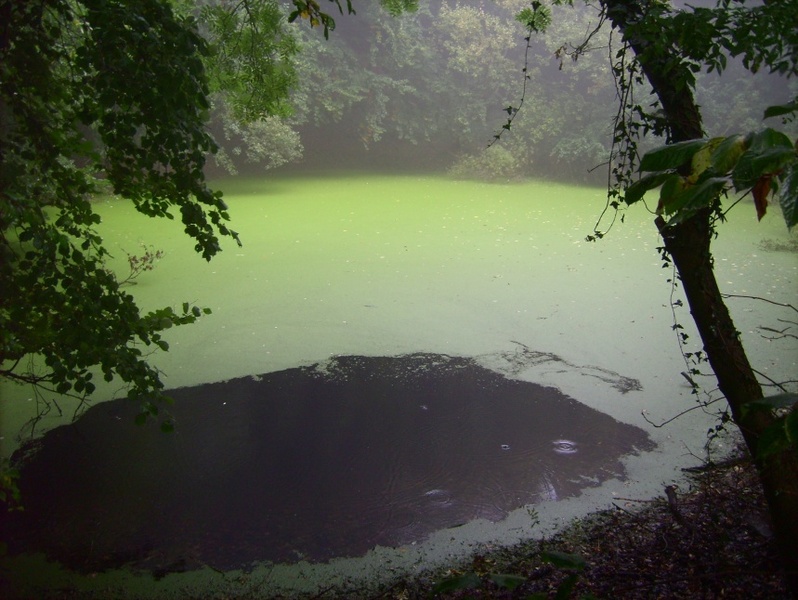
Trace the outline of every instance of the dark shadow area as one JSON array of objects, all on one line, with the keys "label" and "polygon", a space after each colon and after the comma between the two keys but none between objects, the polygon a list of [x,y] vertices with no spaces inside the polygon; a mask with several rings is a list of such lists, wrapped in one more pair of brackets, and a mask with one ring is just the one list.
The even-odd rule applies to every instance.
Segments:
[{"label": "dark shadow area", "polygon": [[11,553],[43,551],[72,569],[88,572],[124,565],[162,573],[208,565],[225,571],[259,562],[325,561],[337,556],[360,556],[376,545],[395,546],[421,540],[434,531],[481,518],[496,522],[521,505],[576,495],[582,489],[625,474],[620,457],[655,447],[644,430],[618,422],[551,388],[512,379],[478,365],[474,360],[425,353],[398,357],[339,356],[326,363],[173,391],[176,432],[162,434],[154,423],[138,428],[133,422],[139,406],[124,399],[98,404],[73,424],[49,431],[41,440],[16,455],[25,510],[9,514],[2,531]]}]

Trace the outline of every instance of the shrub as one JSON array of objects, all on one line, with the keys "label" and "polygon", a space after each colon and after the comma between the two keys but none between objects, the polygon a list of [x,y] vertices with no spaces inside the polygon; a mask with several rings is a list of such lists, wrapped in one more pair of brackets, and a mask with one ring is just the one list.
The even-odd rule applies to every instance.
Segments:
[{"label": "shrub", "polygon": [[457,160],[448,170],[449,175],[458,179],[473,179],[489,181],[516,179],[522,175],[523,165],[511,151],[501,146],[493,145],[475,155],[466,155]]}]

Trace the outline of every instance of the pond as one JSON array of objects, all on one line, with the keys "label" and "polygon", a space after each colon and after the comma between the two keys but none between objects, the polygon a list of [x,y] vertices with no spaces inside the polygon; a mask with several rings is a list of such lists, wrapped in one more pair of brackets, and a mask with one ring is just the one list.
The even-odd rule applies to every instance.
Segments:
[{"label": "pond", "polygon": [[94,406],[76,423],[50,431],[37,445],[21,473],[25,510],[11,514],[8,532],[11,552],[47,550],[48,556],[71,568],[89,573],[126,565],[159,573],[210,566],[220,570],[247,568],[259,562],[327,561],[340,556],[361,556],[376,546],[394,547],[423,541],[430,533],[480,519],[497,522],[524,505],[565,498],[611,478],[625,479],[621,456],[655,447],[644,430],[618,422],[550,388],[512,379],[464,358],[419,354],[400,357],[338,357],[322,364],[172,391],[176,432],[162,435],[157,427],[137,427],[132,423],[137,407],[125,399]]},{"label": "pond", "polygon": [[[417,569],[481,547],[546,534],[570,519],[625,498],[649,498],[699,457],[714,416],[698,410],[663,427],[652,427],[695,405],[673,328],[676,319],[694,341],[688,310],[671,308],[681,296],[655,250],[659,243],[650,213],[634,210],[598,245],[584,242],[605,202],[603,190],[538,181],[510,184],[455,183],[443,177],[335,173],[222,181],[243,248],[228,245],[210,264],[197,257],[177,223],[140,217],[129,204],[111,198],[95,205],[103,220],[100,231],[114,255],[112,266],[125,276],[126,256],[145,245],[165,252],[157,265],[128,288],[145,310],[188,301],[214,310],[196,324],[166,332],[171,351],[150,356],[173,391],[177,431],[171,435],[131,425],[136,406],[109,400],[124,394],[115,383],[97,389],[97,403],[72,425],[74,406],[64,399],[35,425],[38,450],[24,469],[31,523],[15,538],[19,548],[46,550],[80,573],[125,564],[152,570],[164,578],[137,594],[159,597],[166,589],[229,589],[231,579],[211,570],[243,567],[265,582],[262,589],[313,590],[319,586]],[[794,345],[762,336],[790,315],[777,306],[744,298],[755,294],[780,303],[794,299],[798,267],[783,221],[768,218],[759,223],[743,203],[715,241],[716,268],[723,291],[741,296],[728,302],[757,369],[774,379],[789,379],[798,367]],[[24,425],[43,405],[27,388],[0,386],[0,452],[8,458],[31,433]],[[122,584],[124,569],[76,579],[37,561],[24,582],[102,590]],[[700,378],[711,394],[713,380]],[[265,572],[251,563],[272,564]]]}]

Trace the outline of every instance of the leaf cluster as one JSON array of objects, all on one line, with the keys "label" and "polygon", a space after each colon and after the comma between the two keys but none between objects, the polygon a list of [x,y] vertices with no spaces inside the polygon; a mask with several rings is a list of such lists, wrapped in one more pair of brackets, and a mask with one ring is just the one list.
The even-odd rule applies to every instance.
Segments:
[{"label": "leaf cluster", "polygon": [[784,393],[764,398],[746,405],[746,411],[766,411],[776,416],[773,423],[764,431],[758,440],[756,451],[756,458],[761,459],[770,455],[786,451],[798,452],[798,394],[790,393]]},{"label": "leaf cluster", "polygon": [[220,236],[238,237],[226,224],[230,216],[220,194],[208,188],[203,171],[206,154],[216,148],[205,128],[209,88],[204,63],[208,48],[192,17],[175,13],[171,1],[149,0],[126,2],[47,0],[35,3],[0,0],[0,291],[0,376],[84,400],[96,389],[95,376],[126,383],[131,396],[159,397],[163,386],[157,370],[146,363],[144,348],[168,349],[161,332],[170,327],[193,322],[207,311],[184,304],[182,312],[168,307],[144,315],[106,266],[108,252],[95,228],[101,220],[92,208],[92,199],[100,190],[110,190],[147,215],[181,220],[186,233],[194,239],[196,251],[208,260],[220,250]]},{"label": "leaf cluster", "polygon": [[[729,67],[729,59],[736,56],[748,72],[765,70],[787,77],[798,74],[798,30],[794,27],[798,14],[798,5],[792,2],[769,2],[753,5],[744,1],[719,0],[714,7],[694,7],[674,8],[670,3],[654,0],[640,3],[618,0],[603,3],[613,24],[623,24],[622,35],[624,44],[617,52],[613,69],[621,105],[615,123],[612,169],[608,205],[617,211],[623,199],[636,201],[638,192],[651,182],[649,189],[668,183],[663,189],[665,203],[660,204],[660,212],[673,216],[684,206],[693,207],[679,213],[674,222],[686,218],[694,207],[707,206],[726,189],[721,180],[728,172],[718,176],[708,169],[700,181],[685,181],[659,173],[644,177],[644,182],[634,184],[639,165],[638,142],[648,134],[665,135],[667,141],[682,141],[687,137],[699,137],[694,131],[702,129],[702,115],[690,111],[688,99],[697,89],[697,78],[703,71],[721,73]],[[771,183],[789,183],[789,179],[762,178],[753,193],[762,210]],[[666,96],[653,99],[648,106],[635,98],[636,88],[646,91],[650,83],[659,90],[672,90]],[[694,132],[688,136],[680,133],[687,129]],[[632,196],[626,192],[632,186]]]},{"label": "leaf cluster", "polygon": [[[639,169],[644,175],[625,190],[624,201],[631,205],[642,199],[649,190],[660,188],[657,213],[669,217],[669,224],[678,223],[705,208],[717,208],[721,196],[731,191],[752,194],[759,219],[765,215],[769,195],[776,197],[780,205],[788,228],[793,228],[798,221],[798,145],[783,133],[770,128],[748,134],[686,141],[653,149],[642,157]],[[789,110],[789,106],[770,108],[767,115],[783,114]]]},{"label": "leaf cluster", "polygon": [[720,0],[715,8],[696,8],[675,13],[667,24],[669,39],[675,40],[685,56],[699,64],[706,65],[709,71],[723,72],[727,63],[726,55],[740,57],[746,69],[754,73],[763,68],[785,76],[798,76],[798,29],[794,26],[798,20],[798,5],[794,2],[764,2],[755,6],[738,0]]},{"label": "leaf cluster", "polygon": [[523,9],[516,15],[516,20],[522,24],[530,33],[534,33],[544,32],[550,26],[552,17],[550,8],[536,0],[530,3],[530,6]]},{"label": "leaf cluster", "polygon": [[[294,8],[288,19],[291,23],[298,19],[307,20],[311,27],[322,27],[325,39],[329,39],[329,33],[335,29],[335,20],[330,14],[324,11],[316,0],[292,0]],[[418,7],[418,0],[380,0],[381,6],[393,16],[397,16],[403,13],[415,11]],[[344,14],[344,7],[341,0],[329,0],[338,10],[339,14]],[[347,14],[356,14],[351,0],[345,0]]]},{"label": "leaf cluster", "polygon": [[299,50],[298,42],[285,26],[285,19],[280,4],[273,0],[246,0],[236,3],[213,3],[202,6],[199,12],[199,19],[203,26],[210,49],[205,60],[212,92],[223,93],[238,118],[245,123],[273,115],[287,116],[291,111],[285,99],[298,81],[293,59]]},{"label": "leaf cluster", "polygon": [[[526,582],[528,578],[513,574],[497,573],[492,571],[492,560],[482,556],[476,556],[473,561],[472,570],[463,572],[455,572],[450,576],[438,582],[432,589],[432,596],[475,590],[483,590],[489,594],[494,590],[503,590],[511,593],[515,591]],[[587,567],[586,561],[579,555],[552,550],[540,552],[540,560],[544,563],[548,563],[566,573],[566,578],[559,585],[554,596],[555,600],[566,600],[571,597],[580,575]],[[550,597],[547,593],[540,592],[524,595],[525,600],[543,600]],[[594,597],[589,594],[581,597],[586,600],[590,600]]]}]

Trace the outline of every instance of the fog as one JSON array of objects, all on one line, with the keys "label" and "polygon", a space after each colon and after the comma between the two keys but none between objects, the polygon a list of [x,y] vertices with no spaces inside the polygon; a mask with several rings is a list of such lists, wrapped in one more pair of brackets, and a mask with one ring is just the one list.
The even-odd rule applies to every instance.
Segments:
[{"label": "fog", "polygon": [[[513,16],[527,3],[509,0],[501,2],[421,2],[417,12],[393,18],[373,2],[357,8],[357,15],[339,15],[329,41],[302,22],[293,26],[302,48],[297,64],[298,84],[291,97],[292,114],[280,119],[281,125],[300,135],[291,140],[271,129],[248,138],[217,136],[240,173],[255,174],[272,164],[265,156],[288,146],[299,150],[296,158],[280,166],[293,171],[348,168],[398,172],[432,170],[467,177],[502,180],[537,176],[600,185],[606,182],[613,119],[618,111],[611,59],[621,47],[606,24],[591,36],[584,53],[572,53],[598,25],[600,18],[592,6],[554,7],[553,23],[546,33],[531,36],[526,65],[526,32]],[[759,128],[764,106],[789,100],[794,91],[783,78],[762,72],[753,75],[732,58],[721,79],[715,72],[698,75],[697,95],[710,137]],[[656,110],[644,86],[635,93],[635,101],[646,110]],[[501,130],[508,120],[507,107],[521,108],[508,130]],[[492,154],[485,149],[502,132]]]}]

